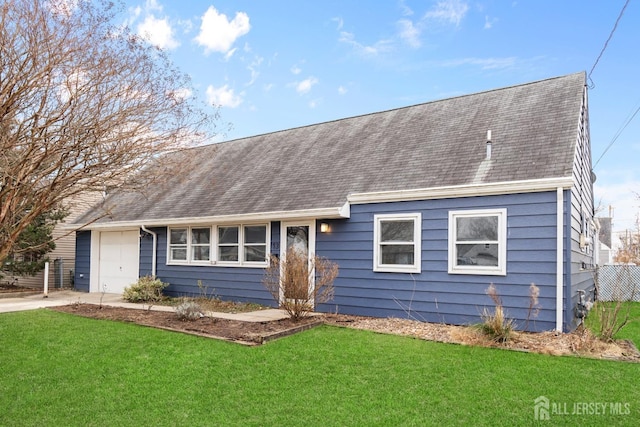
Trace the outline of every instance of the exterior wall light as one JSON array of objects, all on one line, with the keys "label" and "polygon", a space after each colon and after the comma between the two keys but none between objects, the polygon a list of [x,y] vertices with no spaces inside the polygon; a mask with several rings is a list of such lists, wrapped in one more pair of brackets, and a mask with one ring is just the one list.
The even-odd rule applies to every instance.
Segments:
[{"label": "exterior wall light", "polygon": [[329,229],[329,224],[324,222],[320,224],[320,230],[323,234],[324,233],[328,232],[330,228]]}]

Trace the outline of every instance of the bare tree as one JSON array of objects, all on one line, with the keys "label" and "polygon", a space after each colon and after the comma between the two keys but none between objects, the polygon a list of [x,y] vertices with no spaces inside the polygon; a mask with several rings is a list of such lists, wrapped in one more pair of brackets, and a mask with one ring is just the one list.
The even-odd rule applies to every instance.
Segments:
[{"label": "bare tree", "polygon": [[161,50],[150,46],[124,28],[111,24],[117,12],[111,2],[54,0],[5,0],[0,6],[0,262],[10,253],[20,233],[42,213],[59,209],[69,197],[88,191],[102,191],[105,186],[144,186],[159,180],[158,173],[171,173],[167,168],[153,167],[154,173],[137,174],[135,181],[126,178],[157,160],[165,153],[200,144],[212,136],[217,114],[212,107],[210,113],[196,102],[188,77],[175,68]]},{"label": "bare tree", "polygon": [[270,265],[265,271],[262,282],[264,286],[279,304],[281,308],[287,312],[292,319],[297,320],[306,316],[313,311],[315,305],[325,303],[333,299],[334,295],[334,288],[333,283],[337,276],[339,271],[338,265],[326,258],[315,255],[310,260],[305,253],[301,253],[293,249],[288,249],[284,260],[272,255]]}]

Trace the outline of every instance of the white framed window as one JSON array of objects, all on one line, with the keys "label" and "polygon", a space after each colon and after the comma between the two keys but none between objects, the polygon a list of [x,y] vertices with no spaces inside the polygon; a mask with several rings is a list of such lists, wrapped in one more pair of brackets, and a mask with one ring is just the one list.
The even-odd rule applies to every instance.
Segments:
[{"label": "white framed window", "polygon": [[507,224],[507,209],[492,209],[484,210],[449,211],[449,234],[448,273],[453,274],[500,275],[506,275],[506,246]]},{"label": "white framed window", "polygon": [[236,225],[198,226],[180,226],[168,228],[167,249],[167,264],[209,265],[214,264],[225,266],[263,267],[268,266],[270,239],[270,229],[269,224],[240,224]]},{"label": "white framed window", "polygon": [[221,225],[217,226],[216,263],[222,265],[264,266],[268,265],[269,226],[266,224],[247,224],[245,225]]},{"label": "white framed window", "polygon": [[374,257],[373,270],[380,272],[420,273],[421,269],[421,213],[408,213],[406,214],[383,214],[374,216]]},{"label": "white framed window", "polygon": [[211,259],[210,255],[211,245],[211,227],[176,227],[174,228],[169,228],[168,235],[168,255],[167,264],[209,263]]}]

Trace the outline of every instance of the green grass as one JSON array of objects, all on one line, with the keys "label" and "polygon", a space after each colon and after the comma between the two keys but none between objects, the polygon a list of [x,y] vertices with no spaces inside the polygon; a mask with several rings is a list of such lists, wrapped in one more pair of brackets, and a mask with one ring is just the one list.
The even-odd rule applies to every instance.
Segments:
[{"label": "green grass", "polygon": [[547,425],[638,425],[640,414],[639,364],[544,355],[429,342],[402,337],[324,326],[254,348],[122,323],[87,319],[48,310],[0,314],[0,425],[17,426],[137,426],[141,425],[238,426],[306,425],[311,426],[534,425],[534,399],[542,395],[572,411],[574,403],[617,402],[629,405],[629,415],[553,415]]},{"label": "green grass", "polygon": [[[622,321],[624,317],[628,314],[629,318],[629,322],[613,337],[616,339],[627,339],[633,341],[636,347],[640,347],[640,303],[636,302],[623,302],[618,315],[618,322]],[[610,302],[603,303],[599,302],[592,308],[584,324],[597,335],[600,328],[600,320],[598,316],[599,304],[603,304],[605,308],[612,310],[616,303]]]}]

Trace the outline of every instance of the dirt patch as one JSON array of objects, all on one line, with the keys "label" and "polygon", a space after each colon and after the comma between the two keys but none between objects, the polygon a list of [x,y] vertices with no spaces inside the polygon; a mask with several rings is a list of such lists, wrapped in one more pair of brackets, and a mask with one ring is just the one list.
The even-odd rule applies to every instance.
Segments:
[{"label": "dirt patch", "polygon": [[596,339],[588,330],[581,330],[568,334],[549,332],[536,333],[514,332],[507,343],[497,343],[484,336],[477,328],[471,327],[429,323],[397,318],[376,318],[356,316],[326,314],[294,321],[290,319],[260,322],[248,322],[210,317],[205,317],[192,321],[179,320],[174,312],[132,309],[88,304],[71,304],[51,309],[92,318],[122,321],[207,337],[254,345],[261,344],[276,338],[292,334],[324,323],[337,326],[374,331],[374,332],[407,336],[427,340],[465,345],[474,345],[553,355],[570,355],[615,360],[640,362],[640,353],[630,341],[618,341],[611,343],[606,343]]}]

